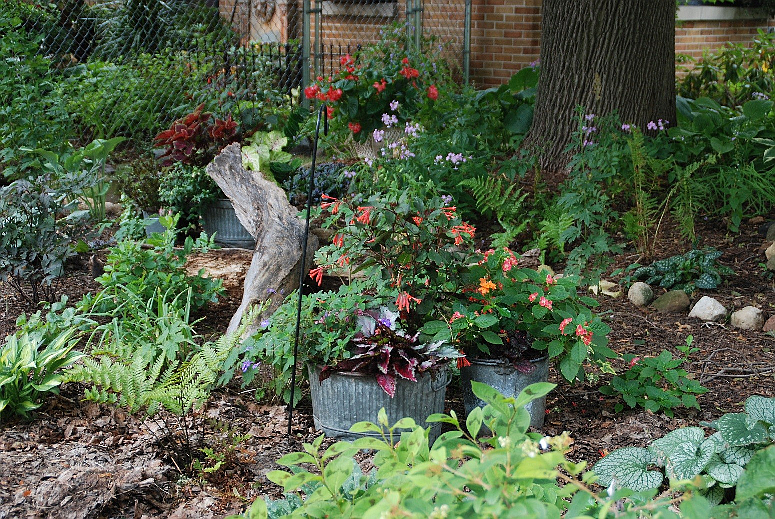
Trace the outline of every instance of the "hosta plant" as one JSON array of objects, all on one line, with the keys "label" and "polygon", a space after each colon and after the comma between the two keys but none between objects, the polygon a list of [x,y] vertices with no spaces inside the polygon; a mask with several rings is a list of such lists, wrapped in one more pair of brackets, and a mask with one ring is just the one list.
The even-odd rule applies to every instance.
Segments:
[{"label": "hosta plant", "polygon": [[84,355],[72,349],[76,342],[71,340],[74,329],[62,333],[52,340],[45,340],[45,334],[40,332],[22,332],[8,336],[0,348],[0,417],[10,413],[25,416],[42,405],[42,397],[49,392],[56,392],[63,379],[60,369],[68,367]]},{"label": "hosta plant", "polygon": [[643,491],[660,488],[668,477],[670,481],[693,480],[699,476],[702,492],[712,504],[719,503],[726,497],[726,490],[735,487],[742,475],[748,471],[747,466],[757,452],[772,444],[775,440],[775,398],[752,396],[746,400],[743,413],[728,413],[711,423],[703,424],[718,431],[707,438],[701,427],[688,427],[677,429],[654,441],[647,448],[627,447],[615,450],[600,460],[593,468],[601,485]]},{"label": "hosta plant", "polygon": [[631,275],[631,279],[642,280],[649,284],[655,284],[666,289],[681,290],[690,293],[697,289],[716,289],[720,284],[723,276],[734,275],[733,270],[717,261],[723,253],[713,248],[693,249],[682,255],[678,255],[662,260],[658,260],[647,266],[641,266],[635,265],[636,269]]}]

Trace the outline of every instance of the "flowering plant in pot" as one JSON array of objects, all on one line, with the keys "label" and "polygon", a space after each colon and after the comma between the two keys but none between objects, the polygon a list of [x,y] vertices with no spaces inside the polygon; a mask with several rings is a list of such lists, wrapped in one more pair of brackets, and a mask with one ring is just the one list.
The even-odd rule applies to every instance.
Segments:
[{"label": "flowering plant in pot", "polygon": [[[464,266],[467,255],[458,249],[458,245],[470,240],[475,231],[457,216],[454,207],[446,207],[438,197],[423,202],[423,197],[404,193],[376,195],[357,204],[350,199],[327,198],[323,206],[324,226],[334,229],[333,241],[315,254],[318,266],[310,270],[310,277],[320,285],[325,271],[339,270],[344,282],[337,290],[303,295],[299,342],[300,361],[323,366],[318,383],[335,373],[361,373],[373,376],[387,395],[394,394],[396,384],[401,380],[416,381],[418,374],[439,372],[461,354],[445,340],[434,339],[420,332],[423,323],[442,312],[443,301],[449,299],[456,289],[456,272]],[[246,360],[260,359],[273,365],[277,370],[276,390],[287,395],[295,327],[296,295],[292,295],[267,321],[266,327],[251,340]]]},{"label": "flowering plant in pot", "polygon": [[449,74],[442,55],[443,46],[435,45],[429,40],[423,41],[420,47],[424,52],[406,46],[406,33],[402,28],[395,26],[389,29],[383,29],[380,42],[365,47],[352,56],[348,54],[340,57],[340,69],[328,77],[319,76],[304,92],[306,98],[321,101],[327,105],[328,117],[335,123],[334,128],[350,134],[357,142],[362,142],[384,127],[402,126],[409,121],[426,105],[432,105],[439,95],[439,91],[448,80]]},{"label": "flowering plant in pot", "polygon": [[547,270],[537,270],[519,267],[520,257],[507,248],[485,251],[461,273],[463,286],[460,296],[450,306],[451,312],[448,319],[429,322],[423,327],[423,331],[437,340],[450,340],[458,344],[466,356],[458,362],[462,367],[471,359],[501,359],[519,369],[530,371],[530,361],[544,355],[555,360],[562,375],[568,381],[583,380],[585,376],[584,364],[588,359],[601,364],[617,355],[607,346],[610,328],[590,309],[598,304],[594,299],[578,294],[579,279],[575,276],[555,276]]}]

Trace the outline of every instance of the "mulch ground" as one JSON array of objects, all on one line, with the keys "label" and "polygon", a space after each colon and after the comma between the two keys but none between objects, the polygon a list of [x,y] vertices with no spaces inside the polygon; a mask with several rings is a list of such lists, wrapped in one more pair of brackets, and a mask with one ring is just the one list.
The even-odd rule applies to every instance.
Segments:
[{"label": "mulch ground", "polygon": [[[47,400],[31,421],[11,420],[0,425],[0,518],[220,517],[243,510],[257,496],[281,497],[280,489],[265,479],[266,472],[279,468],[274,461],[317,435],[312,424],[311,409],[306,399],[295,412],[289,438],[286,409],[268,397],[256,401],[255,392],[242,390],[236,385],[216,392],[205,406],[182,424],[173,417],[148,420],[131,416],[116,408],[83,402],[83,388],[71,383]],[[569,458],[593,463],[611,449],[630,445],[643,446],[674,428],[710,421],[727,412],[740,412],[745,399],[752,394],[775,397],[775,335],[734,329],[727,323],[705,323],[682,314],[661,314],[631,305],[624,295],[616,299],[600,295],[599,309],[611,327],[610,344],[617,352],[657,356],[664,348],[678,354],[675,346],[684,344],[690,334],[699,351],[691,355],[687,370],[710,391],[698,397],[701,410],[678,408],[672,418],[638,409],[614,413],[615,399],[603,396],[597,389],[607,380],[608,374],[595,383],[568,385],[553,371],[549,378],[560,386],[548,396],[545,434],[555,435],[567,430],[575,441]],[[775,279],[762,268],[764,244],[759,222],[745,224],[740,234],[727,234],[723,224],[705,221],[699,228],[703,246],[713,246],[725,252],[720,261],[736,270],[716,291],[699,291],[692,295],[692,304],[705,294],[715,298],[731,311],[753,304],[769,315],[775,314]],[[67,275],[56,288],[73,301],[97,289],[85,257],[68,263]],[[0,335],[12,334],[17,316],[32,309],[5,284],[0,283]],[[222,333],[240,300],[233,295],[206,309],[198,329],[205,334]],[[192,451],[206,467],[213,465],[199,450],[204,445],[227,455],[218,471],[193,473],[182,469]],[[676,233],[665,233],[657,251],[658,259],[685,252],[691,247]],[[459,387],[453,382],[447,393],[447,407],[463,414]],[[632,264],[638,257],[632,252],[613,257],[609,272]],[[183,446],[183,430],[188,432],[189,447]]]}]

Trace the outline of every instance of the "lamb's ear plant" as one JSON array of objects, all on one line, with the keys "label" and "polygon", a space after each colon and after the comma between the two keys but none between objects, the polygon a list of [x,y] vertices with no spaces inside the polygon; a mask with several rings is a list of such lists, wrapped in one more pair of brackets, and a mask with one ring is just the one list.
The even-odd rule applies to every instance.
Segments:
[{"label": "lamb's ear plant", "polygon": [[[772,444],[775,440],[775,398],[752,396],[745,401],[745,413],[727,413],[714,422],[701,424],[718,430],[708,438],[701,427],[688,427],[677,429],[654,441],[647,448],[627,447],[615,450],[596,463],[594,470],[601,485],[638,491],[656,490],[662,486],[667,478],[671,483],[692,480],[711,504],[716,504],[728,499],[732,489],[737,486],[746,473],[741,497],[746,498],[775,491],[775,476],[772,472],[772,467],[764,468],[761,459],[773,459]],[[760,478],[768,480],[770,484],[762,486],[752,483]],[[749,463],[758,454],[757,463],[749,467]]]}]

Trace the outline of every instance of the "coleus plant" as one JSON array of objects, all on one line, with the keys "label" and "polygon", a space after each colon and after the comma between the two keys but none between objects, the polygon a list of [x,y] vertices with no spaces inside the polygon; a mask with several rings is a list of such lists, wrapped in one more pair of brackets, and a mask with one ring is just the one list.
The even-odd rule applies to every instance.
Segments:
[{"label": "coleus plant", "polygon": [[232,118],[230,114],[224,119],[219,119],[210,112],[204,112],[204,104],[200,104],[193,112],[180,119],[174,121],[169,129],[161,132],[154,139],[154,146],[167,148],[165,153],[161,155],[163,165],[168,166],[178,162],[198,166],[206,166],[222,148],[234,141],[237,131],[237,124]]},{"label": "coleus plant", "polygon": [[445,346],[443,341],[418,343],[419,332],[411,335],[402,330],[396,328],[397,315],[382,307],[378,315],[373,312],[358,312],[358,322],[362,327],[352,341],[354,345],[351,357],[323,368],[319,377],[321,383],[335,372],[354,372],[374,375],[381,388],[391,397],[395,395],[398,378],[416,382],[418,374],[441,369],[448,364],[449,359],[459,357],[458,351],[449,346]]}]

